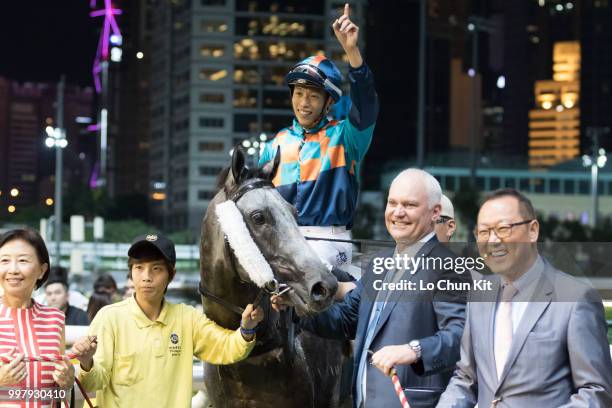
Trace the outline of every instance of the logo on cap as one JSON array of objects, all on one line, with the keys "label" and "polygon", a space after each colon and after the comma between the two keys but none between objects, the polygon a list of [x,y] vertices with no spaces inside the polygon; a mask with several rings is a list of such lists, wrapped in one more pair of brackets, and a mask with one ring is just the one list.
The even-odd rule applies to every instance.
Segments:
[{"label": "logo on cap", "polygon": [[147,235],[146,238],[147,241],[156,241],[158,239],[157,235]]}]

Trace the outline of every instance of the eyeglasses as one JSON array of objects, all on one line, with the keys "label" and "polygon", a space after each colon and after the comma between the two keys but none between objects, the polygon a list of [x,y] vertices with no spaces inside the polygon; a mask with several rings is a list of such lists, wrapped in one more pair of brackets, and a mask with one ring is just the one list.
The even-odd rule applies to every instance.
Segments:
[{"label": "eyeglasses", "polygon": [[448,221],[453,219],[452,217],[441,215],[435,222],[435,224],[442,224],[447,222]]},{"label": "eyeglasses", "polygon": [[493,227],[488,227],[476,228],[474,231],[474,235],[479,241],[484,241],[489,239],[491,230],[494,230],[497,237],[503,239],[510,237],[512,233],[512,228],[516,226],[527,224],[535,220],[536,219],[530,219],[525,221],[508,224],[504,223],[501,223]]}]

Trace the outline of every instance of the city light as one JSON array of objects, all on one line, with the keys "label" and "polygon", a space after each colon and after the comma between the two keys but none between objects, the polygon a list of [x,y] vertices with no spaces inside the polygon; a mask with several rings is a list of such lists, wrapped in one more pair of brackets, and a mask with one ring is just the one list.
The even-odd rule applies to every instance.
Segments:
[{"label": "city light", "polygon": [[166,194],[162,192],[156,192],[152,194],[152,199],[157,201],[161,201],[166,199]]},{"label": "city light", "polygon": [[118,34],[112,34],[109,39],[110,43],[113,45],[117,46],[121,46],[122,44],[122,36]]},{"label": "city light", "polygon": [[78,116],[75,118],[75,122],[81,124],[88,124],[92,123],[92,118],[90,117]]},{"label": "city light", "polygon": [[245,140],[242,142],[242,146],[246,148],[249,148],[251,146],[251,142],[249,140]]},{"label": "city light", "polygon": [[122,56],[122,49],[118,47],[112,47],[111,50],[111,58],[110,56],[111,61],[116,62],[121,62]]},{"label": "city light", "polygon": [[19,194],[20,193],[18,189],[16,188],[12,188],[10,191],[11,198],[12,197],[17,197]]},{"label": "city light", "polygon": [[599,168],[603,168],[605,165],[607,161],[607,157],[604,151],[604,154],[599,156],[598,155],[597,161],[597,165]]},{"label": "city light", "polygon": [[468,76],[473,77],[475,76],[475,70],[473,68],[469,68],[471,69],[468,69]]},{"label": "city light", "polygon": [[260,141],[265,142],[267,139],[267,135],[265,133],[261,133],[259,136]]},{"label": "city light", "polygon": [[[104,0],[104,4],[103,8],[90,12],[90,17],[104,17],[103,28],[101,32],[98,44],[96,56],[94,60],[93,70],[94,81],[96,92],[101,93],[101,80],[100,75],[102,71],[102,62],[109,60],[109,45],[122,45],[122,37],[116,19],[116,15],[121,15],[123,10],[113,7],[111,0]],[[90,7],[95,9],[97,0],[90,0]]]},{"label": "city light", "polygon": [[45,204],[48,206],[52,206],[54,202],[55,201],[51,198],[48,198],[45,200]]},{"label": "city light", "polygon": [[48,125],[45,129],[48,136],[45,140],[45,145],[49,148],[58,147],[62,149],[67,147],[68,143],[63,130],[59,128],[53,128]]},{"label": "city light", "polygon": [[226,77],[228,72],[226,71],[228,70],[222,69],[224,70],[220,70],[210,75],[208,79],[209,79],[212,81],[217,81]]},{"label": "city light", "polygon": [[14,213],[16,211],[16,207],[13,205],[9,205],[8,208],[8,212],[10,213]]},{"label": "city light", "polygon": [[469,23],[467,27],[469,31],[474,31],[476,27],[475,26],[473,23]]},{"label": "city light", "polygon": [[559,112],[563,112],[564,110],[564,106],[562,105],[557,105],[556,107],[556,111]]},{"label": "city light", "polygon": [[498,77],[497,83],[497,87],[500,89],[504,89],[506,85],[506,80],[504,76],[502,75]]},{"label": "city light", "polygon": [[136,58],[139,59],[143,59],[144,55],[142,51],[141,53],[140,51],[136,53]]},{"label": "city light", "polygon": [[552,107],[552,102],[550,101],[546,101],[542,102],[542,108],[546,110],[551,109]]},{"label": "city light", "polygon": [[587,137],[591,137],[593,145],[591,154],[584,154],[582,157],[582,163],[584,167],[591,169],[591,193],[593,205],[591,220],[591,225],[596,227],[597,223],[599,210],[598,209],[599,206],[598,201],[599,197],[598,187],[599,169],[604,167],[607,162],[606,150],[604,148],[598,147],[598,138],[600,131],[597,129],[587,128]]}]

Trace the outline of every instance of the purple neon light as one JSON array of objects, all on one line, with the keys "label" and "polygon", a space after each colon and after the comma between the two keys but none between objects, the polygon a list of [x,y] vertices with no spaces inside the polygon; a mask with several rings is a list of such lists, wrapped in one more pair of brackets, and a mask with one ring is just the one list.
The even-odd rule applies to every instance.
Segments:
[{"label": "purple neon light", "polygon": [[93,169],[90,177],[89,184],[90,188],[94,189],[98,187],[98,181],[100,170],[99,162],[96,162]]},{"label": "purple neon light", "polygon": [[98,123],[94,124],[91,124],[87,126],[87,131],[94,132],[98,132],[96,131],[100,130],[100,124]]},{"label": "purple neon light", "polygon": [[[109,43],[111,35],[122,36],[115,17],[122,14],[122,9],[114,8],[110,0],[104,0],[104,8],[90,12],[90,17],[104,17],[103,29],[99,41],[96,56],[94,60],[93,72],[95,88],[97,93],[101,93],[101,87],[100,74],[102,69],[101,66],[102,61],[108,61],[109,51]],[[90,0],[90,7],[95,8],[98,0]]]}]

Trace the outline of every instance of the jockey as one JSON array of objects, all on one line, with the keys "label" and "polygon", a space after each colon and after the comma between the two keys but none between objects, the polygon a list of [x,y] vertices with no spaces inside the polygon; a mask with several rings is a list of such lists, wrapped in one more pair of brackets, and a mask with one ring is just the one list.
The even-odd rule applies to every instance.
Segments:
[{"label": "jockey", "polygon": [[[351,106],[348,120],[328,120],[327,115],[332,107],[342,96],[342,75],[334,63],[322,55],[309,57],[295,65],[286,76],[285,80],[290,89],[292,105],[295,117],[293,124],[277,133],[275,138],[266,143],[258,164],[262,165],[274,159],[277,149],[280,148],[281,163],[273,182],[280,194],[297,209],[297,220],[303,234],[308,237],[340,239],[349,239],[359,193],[358,178],[360,165],[369,147],[372,137],[379,106],[372,73],[364,62],[357,46],[359,28],[349,19],[349,7],[347,3],[341,17],[334,22],[333,27],[336,37],[348,57]],[[346,269],[351,263],[353,246],[349,243],[310,240],[309,242],[322,259],[334,266]]]}]

